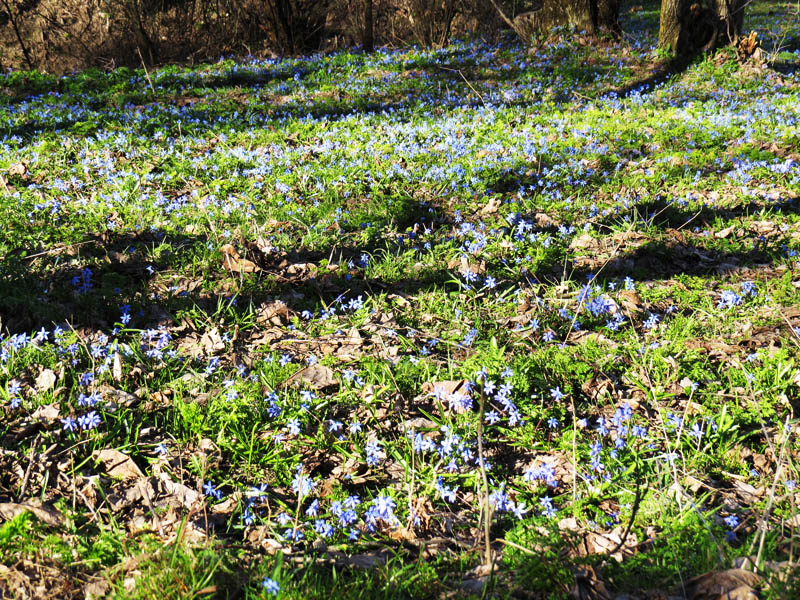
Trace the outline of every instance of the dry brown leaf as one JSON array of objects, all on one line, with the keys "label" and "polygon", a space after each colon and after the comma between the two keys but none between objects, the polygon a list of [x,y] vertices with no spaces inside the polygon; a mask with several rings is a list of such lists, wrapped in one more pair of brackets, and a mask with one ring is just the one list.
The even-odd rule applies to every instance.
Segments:
[{"label": "dry brown leaf", "polygon": [[31,418],[32,420],[49,424],[53,423],[59,420],[60,416],[59,408],[57,404],[49,404],[40,406],[32,413]]},{"label": "dry brown leaf", "polygon": [[480,210],[481,214],[486,215],[496,213],[501,205],[502,202],[500,198],[493,198]]},{"label": "dry brown leaf", "polygon": [[15,176],[24,177],[28,174],[28,169],[26,164],[22,162],[18,162],[9,166],[8,171],[7,170],[9,176]]},{"label": "dry brown leaf", "polygon": [[593,400],[607,396],[605,395],[611,396],[614,390],[613,382],[606,376],[601,375],[599,376],[595,376],[586,381],[581,385],[581,389],[586,396],[590,399]]},{"label": "dry brown leaf", "polygon": [[277,250],[266,238],[260,237],[256,239],[255,244],[258,249],[261,253],[265,255],[269,255],[273,253]]},{"label": "dry brown leaf", "polygon": [[102,598],[106,598],[111,587],[110,581],[106,579],[98,579],[87,584],[83,589],[84,597],[88,600],[98,600]]},{"label": "dry brown leaf", "polygon": [[402,308],[405,308],[411,306],[411,303],[403,296],[398,294],[392,293],[387,296],[387,299],[392,301],[396,305]]},{"label": "dry brown leaf", "polygon": [[117,382],[121,381],[122,377],[122,367],[121,356],[117,351],[114,355],[112,363],[112,378]]},{"label": "dry brown leaf", "polygon": [[246,540],[250,543],[263,550],[269,555],[273,555],[280,551],[286,554],[291,554],[291,548],[286,548],[277,540],[268,536],[272,535],[272,526],[260,525],[248,529],[246,535]]},{"label": "dry brown leaf", "polygon": [[753,588],[761,584],[761,577],[754,572],[741,569],[729,569],[725,571],[708,573],[686,581],[686,589],[689,600],[759,600]]},{"label": "dry brown leaf", "polygon": [[363,352],[365,343],[356,327],[352,327],[344,336],[329,336],[320,347],[323,354],[334,354],[339,358],[351,360],[358,358],[363,355]]},{"label": "dry brown leaf", "polygon": [[569,250],[596,248],[599,246],[598,241],[589,234],[581,234],[580,236],[576,236],[569,244]]},{"label": "dry brown leaf", "polygon": [[263,304],[259,309],[256,318],[257,322],[262,325],[266,324],[280,326],[289,320],[289,310],[285,303],[278,301]]},{"label": "dry brown leaf", "polygon": [[323,365],[315,364],[304,368],[294,374],[287,380],[287,384],[297,387],[305,386],[315,390],[322,390],[324,389],[338,387],[339,383],[334,376],[334,371],[328,367]]},{"label": "dry brown leaf", "polygon": [[294,276],[304,276],[313,272],[317,269],[316,265],[312,263],[296,263],[288,266],[286,270],[286,274]]},{"label": "dry brown leaf", "polygon": [[447,380],[449,381],[431,382],[426,382],[420,387],[423,394],[436,397],[447,407],[455,407],[456,412],[465,412],[464,404],[458,400],[469,397],[469,382],[466,380]]},{"label": "dry brown leaf", "polygon": [[607,554],[613,550],[615,551],[611,556],[621,563],[625,557],[634,554],[638,542],[635,534],[629,532],[624,541],[622,537],[624,531],[621,525],[609,532],[601,533],[593,533],[589,536],[595,548],[597,553]]},{"label": "dry brown leaf", "polygon": [[44,369],[36,378],[35,383],[37,391],[41,392],[48,391],[54,387],[57,380],[55,372],[50,369]]},{"label": "dry brown leaf", "polygon": [[242,258],[231,244],[225,244],[220,249],[223,255],[223,259],[222,263],[224,268],[229,271],[237,273],[247,273],[260,271],[260,268],[250,260]]},{"label": "dry brown leaf", "polygon": [[450,269],[456,269],[463,275],[470,273],[481,275],[486,272],[486,262],[482,260],[472,263],[467,255],[461,255],[461,256],[448,262],[447,267]]},{"label": "dry brown leaf", "polygon": [[225,345],[219,333],[219,329],[215,327],[202,335],[200,339],[200,346],[205,353],[209,355],[225,350]]},{"label": "dry brown leaf", "polygon": [[592,566],[588,565],[582,565],[573,569],[576,582],[571,592],[572,597],[581,600],[610,600],[612,596],[608,591],[604,583],[600,580]]},{"label": "dry brown leaf", "polygon": [[93,458],[98,462],[102,463],[107,474],[112,477],[122,479],[140,479],[144,477],[142,472],[129,456],[119,451],[110,448],[97,451],[93,454]]},{"label": "dry brown leaf", "polygon": [[619,305],[625,310],[630,313],[636,313],[641,312],[642,306],[642,301],[638,293],[633,290],[622,290],[618,292]]},{"label": "dry brown leaf", "polygon": [[10,520],[25,512],[29,512],[42,522],[55,527],[59,526],[64,522],[64,518],[60,512],[51,506],[42,505],[34,501],[24,503],[15,503],[11,502],[5,503],[0,503],[0,517],[6,520]]},{"label": "dry brown leaf", "polygon": [[418,538],[413,530],[405,527],[398,527],[389,532],[389,537],[393,540],[399,542],[410,541],[414,541]]},{"label": "dry brown leaf", "polygon": [[729,236],[735,231],[735,226],[731,226],[719,231],[714,234],[716,238],[721,239],[727,238]]},{"label": "dry brown leaf", "polygon": [[141,399],[137,396],[128,392],[114,388],[108,385],[102,385],[99,390],[106,402],[106,410],[112,412],[120,407],[130,408],[142,402]]},{"label": "dry brown leaf", "polygon": [[756,502],[765,495],[765,490],[762,488],[757,488],[745,482],[733,479],[732,484],[735,489],[735,492],[738,498],[742,500],[743,503],[748,504],[752,504]]},{"label": "dry brown leaf", "polygon": [[162,474],[160,478],[155,477],[141,478],[130,482],[129,486],[114,492],[106,497],[114,513],[143,500],[145,506],[151,506],[159,508],[185,508],[190,509],[198,504],[202,498],[198,492],[178,482],[172,481],[167,474]]},{"label": "dry brown leaf", "polygon": [[352,360],[362,356],[369,345],[362,337],[357,328],[353,327],[343,334],[330,334],[308,339],[286,339],[281,342],[281,346],[291,347],[296,352],[309,353],[326,356],[333,355],[345,360]]},{"label": "dry brown leaf", "polygon": [[254,346],[269,345],[274,341],[282,339],[286,335],[286,331],[278,327],[273,327],[260,331],[247,341]]}]

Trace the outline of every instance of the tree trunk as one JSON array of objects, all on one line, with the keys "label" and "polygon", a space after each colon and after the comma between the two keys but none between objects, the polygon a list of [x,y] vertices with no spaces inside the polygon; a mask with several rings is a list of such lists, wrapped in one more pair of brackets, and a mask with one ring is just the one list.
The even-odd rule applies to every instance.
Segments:
[{"label": "tree trunk", "polygon": [[596,8],[595,18],[594,16],[595,27],[618,35],[622,32],[619,22],[619,0],[596,0],[594,4]]},{"label": "tree trunk", "polygon": [[681,56],[686,56],[709,51],[736,41],[742,30],[744,9],[749,0],[711,0],[704,3],[697,0],[662,0],[660,13],[659,48],[671,51]]},{"label": "tree trunk", "polygon": [[593,34],[602,31],[607,31],[617,34],[621,31],[619,24],[619,0],[536,0],[527,3],[527,10],[516,15],[507,13],[501,5],[501,0],[489,0],[504,21],[524,40],[529,40],[534,33],[545,33],[556,27],[565,26],[570,27]]},{"label": "tree trunk", "polygon": [[364,20],[363,43],[363,48],[365,52],[372,52],[374,49],[374,25],[373,4],[373,0],[364,0]]}]

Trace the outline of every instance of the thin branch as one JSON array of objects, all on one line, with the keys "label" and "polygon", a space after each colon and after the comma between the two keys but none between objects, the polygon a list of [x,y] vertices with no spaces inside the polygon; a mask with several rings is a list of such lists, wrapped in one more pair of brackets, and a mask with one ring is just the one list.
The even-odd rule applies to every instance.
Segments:
[{"label": "thin branch", "polygon": [[480,466],[480,471],[484,492],[483,502],[484,506],[484,532],[485,554],[486,565],[493,566],[493,558],[491,548],[491,539],[490,534],[492,513],[489,495],[489,490],[488,479],[486,473],[483,443],[483,425],[485,410],[485,388],[482,382],[479,400],[479,418],[477,430],[477,438],[478,454]]},{"label": "thin branch", "polygon": [[514,23],[505,13],[495,0],[490,0],[490,2],[495,9],[498,13],[504,22],[516,32],[517,29]]}]

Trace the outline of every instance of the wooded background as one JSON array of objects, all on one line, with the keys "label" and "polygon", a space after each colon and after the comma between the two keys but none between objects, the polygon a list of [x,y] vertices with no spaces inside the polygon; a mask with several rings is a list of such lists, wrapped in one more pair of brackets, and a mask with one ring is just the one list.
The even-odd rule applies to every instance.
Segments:
[{"label": "wooded background", "polygon": [[[357,45],[369,50],[378,45],[402,45],[412,43],[436,47],[446,45],[452,36],[477,35],[492,39],[512,29],[524,39],[560,24],[595,33],[618,34],[619,0],[0,0],[0,70],[33,69],[60,74],[90,67],[108,68],[212,60],[228,55],[261,57],[333,50]],[[671,50],[694,51],[725,42],[738,33],[746,0],[663,0],[661,7],[662,27],[660,46]]]}]

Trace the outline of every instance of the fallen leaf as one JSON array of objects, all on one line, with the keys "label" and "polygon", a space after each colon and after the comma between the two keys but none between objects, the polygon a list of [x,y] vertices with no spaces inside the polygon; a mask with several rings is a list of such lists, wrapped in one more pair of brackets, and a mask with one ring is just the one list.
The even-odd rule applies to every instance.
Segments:
[{"label": "fallen leaf", "polygon": [[22,162],[17,162],[8,167],[8,176],[14,176],[25,177],[28,172],[28,169],[26,164]]},{"label": "fallen leaf", "polygon": [[353,360],[362,356],[366,349],[366,345],[357,328],[352,327],[346,334],[331,334],[309,339],[295,339],[285,340],[282,345],[290,346],[296,350],[300,349],[305,352],[323,356],[334,355],[345,360]]},{"label": "fallen leaf", "polygon": [[6,520],[10,520],[25,512],[29,512],[42,522],[55,527],[60,525],[64,522],[64,518],[59,511],[50,506],[44,505],[38,505],[32,502],[26,503],[12,503],[0,503],[0,516]]},{"label": "fallen leaf", "polygon": [[752,504],[758,501],[765,494],[765,490],[762,488],[757,488],[745,482],[737,480],[733,480],[732,484],[735,489],[736,496],[746,504]]},{"label": "fallen leaf", "polygon": [[393,303],[402,308],[411,306],[411,304],[406,298],[401,295],[393,293],[388,295],[387,299],[392,301]]},{"label": "fallen leaf", "polygon": [[550,216],[543,212],[539,212],[534,215],[534,218],[538,227],[543,228],[551,227],[555,225],[555,222]]},{"label": "fallen leaf", "polygon": [[260,268],[254,263],[247,259],[241,258],[235,248],[230,244],[225,244],[220,249],[223,255],[223,266],[226,270],[237,273],[247,273],[260,271]]},{"label": "fallen leaf", "polygon": [[219,329],[215,327],[202,335],[200,339],[200,345],[206,354],[211,354],[225,350],[225,345],[219,333]]},{"label": "fallen leaf", "polygon": [[261,253],[265,255],[269,255],[275,252],[278,249],[272,245],[266,238],[260,237],[255,241],[256,246]]},{"label": "fallen leaf", "polygon": [[579,236],[577,236],[570,242],[569,247],[570,250],[581,249],[586,249],[596,247],[598,246],[598,242],[591,235],[587,234],[582,234]]},{"label": "fallen leaf", "polygon": [[642,301],[638,293],[633,290],[622,290],[618,292],[619,305],[629,313],[636,313],[641,312]]},{"label": "fallen leaf", "polygon": [[420,387],[423,394],[437,398],[447,407],[454,409],[458,413],[467,412],[469,403],[466,401],[469,396],[469,382],[466,380],[448,380],[437,382],[426,382]]},{"label": "fallen leaf", "polygon": [[98,600],[107,596],[111,586],[110,580],[102,579],[98,579],[87,584],[83,589],[84,596],[88,600]]},{"label": "fallen leaf", "polygon": [[480,210],[481,214],[486,215],[496,213],[501,205],[501,198],[493,198]]},{"label": "fallen leaf", "polygon": [[112,377],[114,381],[119,382],[122,378],[122,369],[121,356],[117,351],[114,355],[112,363]]},{"label": "fallen leaf", "polygon": [[104,449],[95,452],[92,457],[103,465],[107,474],[112,477],[122,479],[139,479],[144,477],[142,472],[129,456],[119,451],[112,449]]},{"label": "fallen leaf", "polygon": [[279,340],[286,336],[286,330],[276,327],[269,327],[271,328],[260,331],[247,341],[254,346],[268,345],[277,340]]},{"label": "fallen leaf", "polygon": [[413,530],[405,527],[398,527],[389,532],[389,537],[393,540],[399,542],[409,541],[413,541],[417,539],[417,537]]},{"label": "fallen leaf", "polygon": [[623,541],[622,536],[624,532],[623,526],[619,525],[609,532],[577,531],[580,535],[579,542],[573,549],[574,555],[582,557],[601,554],[610,556],[621,563],[626,558],[636,553],[638,541],[636,535],[630,531]]},{"label": "fallen leaf", "polygon": [[601,333],[594,331],[579,330],[577,331],[571,331],[568,336],[567,340],[572,343],[580,344],[591,340],[599,344],[603,344],[611,348],[617,348],[618,344],[613,340],[605,336]]},{"label": "fallen leaf", "polygon": [[459,258],[453,259],[446,264],[449,269],[456,269],[463,275],[470,273],[481,275],[486,272],[486,263],[482,260],[474,263],[470,261],[468,255],[461,255]]},{"label": "fallen leaf", "polygon": [[259,309],[256,315],[256,320],[260,325],[268,324],[277,326],[281,325],[289,320],[289,310],[285,303],[278,301],[263,304]]},{"label": "fallen leaf", "polygon": [[731,226],[719,231],[714,234],[716,238],[721,239],[727,238],[730,234],[734,232],[735,228],[735,226]]},{"label": "fallen leaf", "polygon": [[287,384],[298,387],[303,385],[315,390],[322,390],[328,388],[338,387],[339,383],[334,377],[334,371],[326,366],[315,364],[304,368],[294,374],[287,380]]},{"label": "fallen leaf", "polygon": [[44,369],[36,378],[35,382],[36,388],[39,392],[47,391],[53,388],[57,380],[56,374],[50,369]]},{"label": "fallen leaf", "polygon": [[572,592],[572,597],[582,600],[610,600],[611,596],[604,583],[600,580],[592,566],[588,565],[582,565],[572,568],[576,582]]},{"label": "fallen leaf", "polygon": [[296,263],[288,266],[285,272],[289,275],[298,276],[302,276],[310,273],[316,270],[316,266],[312,263]]},{"label": "fallen leaf", "polygon": [[60,419],[60,414],[58,404],[49,404],[40,406],[32,413],[31,417],[34,421],[38,421],[50,424]]},{"label": "fallen leaf", "polygon": [[724,571],[707,573],[694,578],[687,581],[685,586],[688,599],[693,600],[759,600],[753,588],[761,583],[761,577],[754,572],[741,569],[729,569]]},{"label": "fallen leaf", "polygon": [[121,407],[130,408],[141,403],[142,400],[136,395],[112,387],[108,385],[102,385],[99,390],[106,402],[105,407],[107,411],[112,412]]}]

